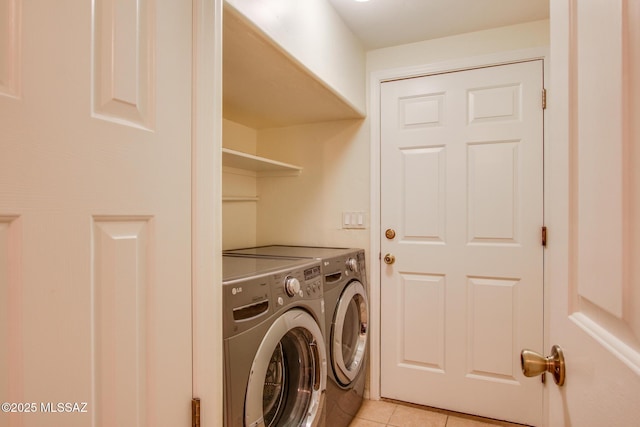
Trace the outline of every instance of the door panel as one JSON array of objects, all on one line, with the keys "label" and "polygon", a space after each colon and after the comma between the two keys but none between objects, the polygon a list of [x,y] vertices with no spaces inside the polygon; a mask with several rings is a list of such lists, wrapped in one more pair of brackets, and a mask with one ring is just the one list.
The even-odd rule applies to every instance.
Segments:
[{"label": "door panel", "polygon": [[20,27],[21,3],[19,0],[5,0],[0,5],[0,22],[3,24],[0,31],[0,94],[13,97],[20,95],[20,85],[19,81],[20,73],[20,41],[21,31]]},{"label": "door panel", "polygon": [[519,216],[516,210],[516,202],[525,196],[518,194],[519,152],[519,141],[500,141],[469,144],[467,148],[468,170],[468,227],[469,233],[467,243],[472,244],[492,243],[497,244],[519,243],[516,234],[520,227],[517,223]]},{"label": "door panel", "polygon": [[640,393],[640,292],[640,263],[640,177],[637,171],[640,164],[640,130],[638,118],[640,114],[640,34],[637,23],[640,18],[640,2],[636,0],[619,0],[603,2],[573,0],[552,2],[552,84],[557,92],[550,112],[553,118],[551,153],[552,162],[551,177],[552,182],[550,231],[554,236],[549,245],[551,304],[550,344],[562,346],[566,359],[566,383],[563,388],[550,388],[550,426],[635,425],[640,417],[637,397]]},{"label": "door panel", "polygon": [[543,223],[543,153],[541,96],[542,88],[542,62],[530,62],[382,83],[381,132],[382,229],[396,229],[396,238],[381,241],[382,254],[395,254],[396,263],[382,266],[381,396],[432,406],[535,425],[541,422],[542,386],[525,381],[519,369],[520,348],[542,348],[543,296],[543,253],[539,232]]},{"label": "door panel", "polygon": [[445,225],[443,213],[444,205],[444,153],[443,147],[435,147],[431,148],[412,148],[400,149],[403,156],[404,174],[403,178],[404,182],[419,182],[424,183],[423,187],[408,186],[404,195],[403,208],[404,216],[403,221],[405,238],[423,241],[444,241],[444,231]]},{"label": "door panel", "polygon": [[[0,402],[35,402],[38,413],[0,413],[0,425],[28,427],[46,425],[173,426],[188,423],[192,390],[191,290],[191,114],[192,11],[190,2],[97,0],[93,2],[29,2],[0,0],[0,129],[0,299],[10,306],[0,314],[0,338],[11,345],[0,351]],[[51,414],[58,403],[86,403],[86,412]]]},{"label": "door panel", "polygon": [[138,0],[134,2],[126,2],[115,0],[95,0],[94,8],[93,34],[94,38],[92,63],[93,69],[93,115],[99,118],[145,128],[152,128],[155,121],[155,70],[153,61],[156,39],[154,32],[155,28],[155,2],[151,0]]},{"label": "door panel", "polygon": [[[417,274],[401,274],[398,296],[402,305],[400,310],[403,314],[402,324],[404,324],[402,339],[400,345],[398,358],[408,367],[424,368],[444,374],[445,338],[444,293],[445,280],[444,276]],[[426,329],[424,325],[430,325]],[[429,343],[428,347],[423,343]]]},{"label": "door panel", "polygon": [[100,218],[93,221],[93,262],[94,268],[92,294],[93,327],[91,332],[95,355],[93,373],[95,377],[94,389],[96,418],[106,425],[121,425],[127,422],[125,418],[134,414],[139,426],[148,425],[146,410],[140,411],[136,408],[147,408],[154,403],[147,386],[150,366],[153,362],[153,349],[147,346],[147,336],[153,330],[156,323],[149,311],[152,290],[149,278],[151,274],[149,262],[154,260],[150,257],[151,218],[128,219]]}]

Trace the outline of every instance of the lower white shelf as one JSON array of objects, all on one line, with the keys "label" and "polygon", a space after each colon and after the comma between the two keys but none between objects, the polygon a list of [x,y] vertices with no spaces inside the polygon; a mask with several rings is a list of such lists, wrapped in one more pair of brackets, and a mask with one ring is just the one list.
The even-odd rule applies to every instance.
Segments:
[{"label": "lower white shelf", "polygon": [[258,176],[296,176],[301,174],[302,167],[273,160],[225,148],[222,148],[222,162],[224,166],[240,169],[255,171]]},{"label": "lower white shelf", "polygon": [[257,196],[223,196],[222,201],[225,202],[255,202],[259,201],[259,197]]}]

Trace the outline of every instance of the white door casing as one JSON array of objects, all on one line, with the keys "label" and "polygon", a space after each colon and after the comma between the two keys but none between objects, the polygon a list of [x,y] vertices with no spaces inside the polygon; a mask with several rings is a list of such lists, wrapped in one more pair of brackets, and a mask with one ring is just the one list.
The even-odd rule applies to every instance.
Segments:
[{"label": "white door casing", "polygon": [[[381,83],[381,252],[395,254],[396,264],[381,266],[381,396],[534,425],[542,423],[542,385],[523,378],[519,365],[520,348],[542,348],[543,307],[543,250],[539,239],[543,219],[543,135],[541,98],[543,69],[542,61],[529,62]],[[385,228],[395,228],[396,238],[386,240],[383,235]]]},{"label": "white door casing", "polygon": [[193,375],[193,396],[201,400],[201,427],[218,427],[223,421],[223,367],[222,334],[222,231],[222,164],[222,0],[193,0],[193,31],[192,150],[192,257]]},{"label": "white door casing", "polygon": [[[0,338],[4,344],[0,353],[0,401],[35,404],[36,413],[0,413],[0,424],[10,426],[60,425],[175,426],[189,421],[192,390],[191,237],[192,3],[145,0],[130,2],[114,0],[38,2],[4,1],[0,2],[0,32],[0,120],[2,129],[0,171]],[[61,403],[86,403],[86,413],[46,413]]]},{"label": "white door casing", "polygon": [[549,387],[549,426],[577,427],[637,425],[640,414],[640,314],[640,173],[640,53],[640,2],[636,0],[593,1],[579,0],[551,1],[551,87],[549,109],[551,126],[550,165],[551,185],[549,228],[550,232],[549,249],[551,324],[547,352],[553,343],[563,347],[567,367],[565,387]]}]

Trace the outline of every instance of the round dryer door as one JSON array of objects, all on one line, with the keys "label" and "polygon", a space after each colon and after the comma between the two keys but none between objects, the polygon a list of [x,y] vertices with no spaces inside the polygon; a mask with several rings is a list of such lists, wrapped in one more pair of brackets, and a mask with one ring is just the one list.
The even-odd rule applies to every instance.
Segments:
[{"label": "round dryer door", "polygon": [[339,299],[335,310],[334,321],[332,327],[331,356],[332,368],[338,381],[344,386],[348,386],[355,379],[363,367],[368,335],[368,302],[365,289],[360,281],[352,281],[345,289]]},{"label": "round dryer door", "polygon": [[245,400],[245,426],[316,426],[320,424],[323,415],[327,373],[326,350],[321,330],[314,318],[308,312],[298,309],[292,309],[277,318],[265,335],[253,362],[247,388]]}]

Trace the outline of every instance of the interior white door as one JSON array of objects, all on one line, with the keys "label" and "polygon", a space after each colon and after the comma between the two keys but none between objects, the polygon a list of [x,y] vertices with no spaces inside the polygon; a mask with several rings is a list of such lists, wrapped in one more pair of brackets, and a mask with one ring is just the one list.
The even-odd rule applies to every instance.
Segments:
[{"label": "interior white door", "polygon": [[551,68],[553,96],[550,103],[551,124],[551,196],[549,253],[551,321],[549,346],[556,344],[563,348],[566,361],[566,384],[562,387],[549,387],[550,426],[582,427],[638,425],[640,418],[640,289],[640,145],[640,28],[640,2],[636,0],[589,1],[585,0],[551,1]]},{"label": "interior white door", "polygon": [[[381,251],[395,256],[395,263],[381,267],[381,396],[389,398],[533,425],[542,423],[542,383],[523,378],[518,357],[522,348],[541,349],[543,342],[543,249],[540,236],[543,219],[543,111],[541,101],[543,82],[543,61],[534,61],[386,82],[381,87]],[[385,229],[394,229],[395,237],[385,238]]]},{"label": "interior white door", "polygon": [[29,1],[0,0],[0,322],[0,402],[15,403],[0,412],[1,426],[176,426],[189,424],[192,387],[191,298],[191,112],[192,3],[160,0]]}]

